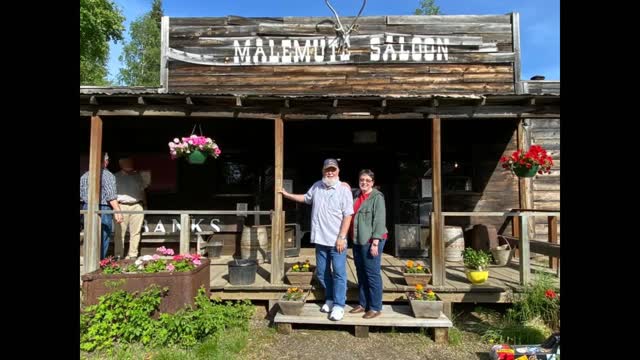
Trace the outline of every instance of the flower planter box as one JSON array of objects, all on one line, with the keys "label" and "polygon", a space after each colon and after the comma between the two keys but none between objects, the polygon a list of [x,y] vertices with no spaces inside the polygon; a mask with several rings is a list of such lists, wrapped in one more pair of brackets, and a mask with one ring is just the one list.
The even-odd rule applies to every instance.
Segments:
[{"label": "flower planter box", "polygon": [[431,273],[403,273],[404,278],[406,283],[410,286],[414,286],[418,284],[424,285],[428,285],[431,281],[432,275]]},{"label": "flower planter box", "polygon": [[282,299],[278,301],[278,305],[282,314],[287,315],[297,315],[295,316],[301,315],[305,303],[306,295],[303,299],[294,301],[295,300],[284,300]]},{"label": "flower planter box", "polygon": [[[207,295],[210,290],[210,260],[202,257],[201,264],[192,271],[184,272],[137,273],[105,274],[100,269],[82,276],[82,286],[85,305],[93,305],[98,303],[99,297],[108,293],[119,290],[124,290],[128,292],[143,291],[151,285],[156,284],[162,288],[166,287],[169,289],[162,301],[159,308],[160,312],[173,313],[187,305],[194,305],[194,299],[200,287],[204,285]],[[133,262],[132,260],[124,260],[120,263],[127,264]]]},{"label": "flower planter box", "polygon": [[411,298],[410,294],[407,294],[413,313],[415,318],[439,318],[443,310],[443,302],[437,294],[436,297],[438,300],[434,301],[416,300]]},{"label": "flower planter box", "polygon": [[310,285],[312,281],[315,271],[315,267],[311,266],[310,269],[312,271],[300,272],[287,271],[286,275],[288,282],[292,285],[302,286],[305,285]]}]

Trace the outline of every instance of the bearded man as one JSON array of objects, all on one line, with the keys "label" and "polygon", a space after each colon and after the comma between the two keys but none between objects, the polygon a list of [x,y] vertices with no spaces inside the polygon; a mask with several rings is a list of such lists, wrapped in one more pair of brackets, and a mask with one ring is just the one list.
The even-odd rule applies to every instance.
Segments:
[{"label": "bearded man", "polygon": [[329,319],[336,321],[343,319],[346,299],[347,283],[346,261],[347,257],[347,241],[346,237],[353,213],[353,197],[349,187],[342,184],[339,179],[339,168],[337,159],[325,159],[322,170],[323,178],[313,184],[306,194],[292,194],[283,189],[278,190],[287,199],[312,205],[311,243],[315,244],[316,254],[316,275],[325,292],[325,302],[320,311],[330,313]]}]

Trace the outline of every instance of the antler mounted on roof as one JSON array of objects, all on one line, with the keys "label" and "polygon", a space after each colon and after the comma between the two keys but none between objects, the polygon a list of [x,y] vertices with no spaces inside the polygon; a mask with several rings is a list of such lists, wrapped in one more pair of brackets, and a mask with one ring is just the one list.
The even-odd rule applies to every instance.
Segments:
[{"label": "antler mounted on roof", "polygon": [[350,47],[350,42],[349,38],[352,31],[357,31],[358,27],[356,23],[364,8],[368,0],[364,0],[360,9],[352,24],[346,29],[344,28],[337,12],[332,6],[329,1],[330,0],[325,0],[325,2],[330,9],[334,14],[337,24],[335,25],[335,29],[337,33],[337,37],[334,41],[338,40],[338,46],[337,48],[339,53],[343,53],[344,51]]}]

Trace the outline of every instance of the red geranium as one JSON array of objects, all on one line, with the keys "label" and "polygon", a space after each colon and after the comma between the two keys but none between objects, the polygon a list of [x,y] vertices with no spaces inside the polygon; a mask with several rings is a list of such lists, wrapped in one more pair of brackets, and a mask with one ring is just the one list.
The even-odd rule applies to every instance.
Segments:
[{"label": "red geranium", "polygon": [[516,168],[525,168],[530,169],[534,166],[538,166],[538,174],[550,173],[553,165],[553,160],[546,150],[539,145],[532,145],[529,150],[525,153],[521,150],[517,150],[512,153],[510,157],[505,156],[501,157],[500,161],[503,168],[512,171]]},{"label": "red geranium", "polygon": [[545,297],[547,297],[549,299],[555,299],[557,295],[556,294],[552,289],[547,289],[545,293]]}]

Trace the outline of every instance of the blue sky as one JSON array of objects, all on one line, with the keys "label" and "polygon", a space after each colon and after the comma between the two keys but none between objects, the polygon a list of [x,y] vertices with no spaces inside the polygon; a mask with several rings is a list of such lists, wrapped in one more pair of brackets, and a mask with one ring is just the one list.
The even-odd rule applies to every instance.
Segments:
[{"label": "blue sky", "polygon": [[[447,15],[468,15],[501,14],[516,12],[520,13],[522,79],[528,79],[535,75],[544,75],[547,80],[560,80],[560,0],[435,0],[441,11]],[[300,16],[333,16],[323,0],[163,0],[164,15],[174,17],[216,17],[230,15],[253,17]],[[368,0],[362,16],[385,15],[405,15],[412,14],[418,5],[419,0]],[[116,4],[121,8],[126,19],[125,25],[127,29],[126,37],[128,40],[128,27],[130,22],[150,10],[152,0],[115,0]],[[360,0],[334,0],[330,2],[341,16],[355,16],[361,4]],[[116,76],[121,65],[118,60],[122,47],[122,42],[111,44],[109,67],[109,78],[113,80]]]}]

